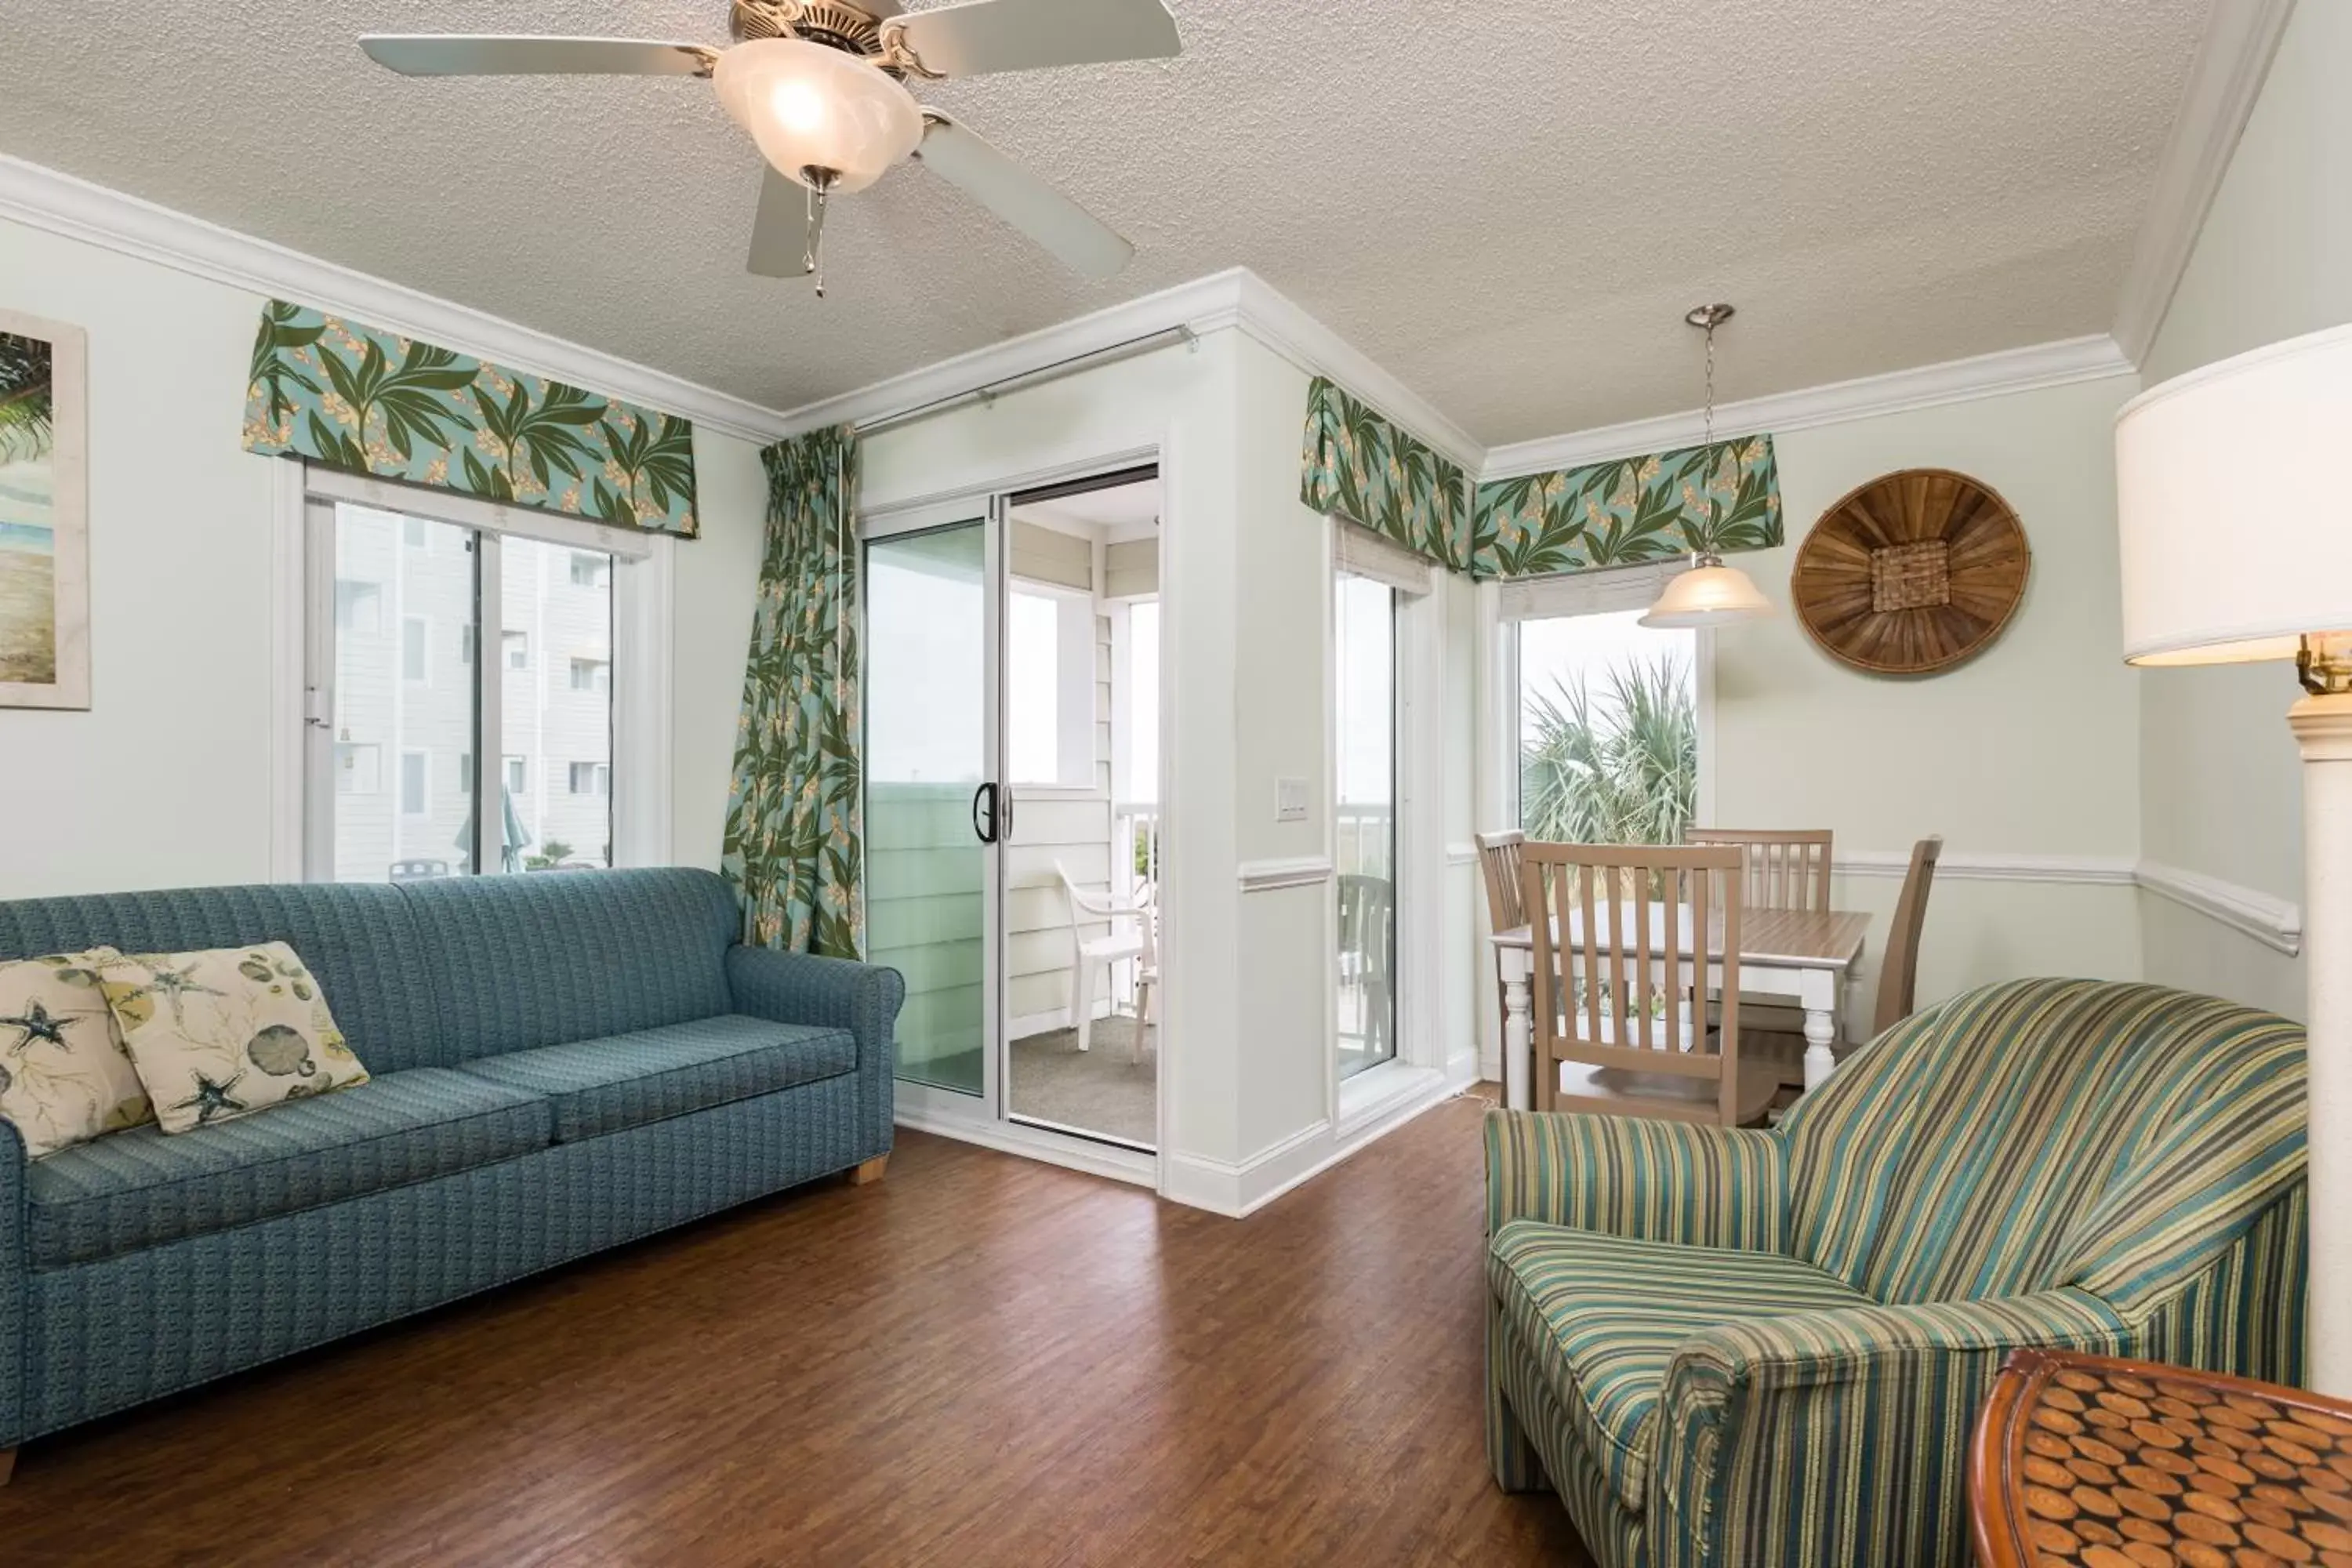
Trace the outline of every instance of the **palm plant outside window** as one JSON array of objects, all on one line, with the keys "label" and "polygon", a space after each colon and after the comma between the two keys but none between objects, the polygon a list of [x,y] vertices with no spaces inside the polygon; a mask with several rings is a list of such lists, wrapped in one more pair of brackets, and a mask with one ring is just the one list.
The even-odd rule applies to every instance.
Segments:
[{"label": "palm plant outside window", "polygon": [[1559,842],[1673,844],[1696,814],[1698,744],[1695,632],[1649,629],[1635,626],[1639,611],[1531,619],[1519,623],[1519,749],[1521,826],[1530,838]]}]

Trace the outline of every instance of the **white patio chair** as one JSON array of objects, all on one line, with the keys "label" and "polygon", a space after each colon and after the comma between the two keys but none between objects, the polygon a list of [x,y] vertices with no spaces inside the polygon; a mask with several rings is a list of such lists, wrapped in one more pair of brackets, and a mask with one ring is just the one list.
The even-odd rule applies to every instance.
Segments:
[{"label": "white patio chair", "polygon": [[[1097,995],[1108,994],[1114,964],[1131,960],[1147,963],[1147,952],[1156,957],[1149,898],[1137,904],[1122,903],[1108,895],[1084,892],[1058,860],[1054,867],[1065,892],[1073,952],[1070,1008],[1079,1052],[1089,1050],[1093,1006]],[[1089,922],[1109,921],[1110,932],[1089,938],[1081,936],[1081,925]],[[1144,1019],[1139,1016],[1133,1059],[1141,1060]]]}]

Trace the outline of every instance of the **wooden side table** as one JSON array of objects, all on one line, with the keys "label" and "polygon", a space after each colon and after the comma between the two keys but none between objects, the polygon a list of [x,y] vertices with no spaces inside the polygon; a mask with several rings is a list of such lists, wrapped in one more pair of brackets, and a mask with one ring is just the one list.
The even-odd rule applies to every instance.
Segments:
[{"label": "wooden side table", "polygon": [[2295,1564],[2352,1568],[2352,1404],[2263,1383],[2147,1363],[2023,1349],[2010,1356],[1979,1417],[1969,1458],[1969,1481],[1975,1549],[1984,1568],[2273,1568]]}]

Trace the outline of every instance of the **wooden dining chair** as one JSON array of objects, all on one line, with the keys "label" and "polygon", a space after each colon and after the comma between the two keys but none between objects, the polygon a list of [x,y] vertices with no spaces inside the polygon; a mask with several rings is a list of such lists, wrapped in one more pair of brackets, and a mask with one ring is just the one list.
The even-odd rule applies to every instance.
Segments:
[{"label": "wooden dining chair", "polygon": [[[1768,909],[1822,911],[1830,910],[1833,831],[1690,826],[1685,829],[1684,841],[1692,844],[1738,845],[1746,849],[1745,907],[1750,910]],[[1746,998],[1745,1026],[1751,1035],[1793,1033],[1801,1037],[1803,1013],[1785,1000],[1763,995]],[[1785,1088],[1802,1089],[1801,1047],[1794,1062],[1784,1062],[1773,1052]]]},{"label": "wooden dining chair", "polygon": [[[1890,924],[1886,946],[1881,963],[1871,1034],[1874,1038],[1915,1011],[1917,954],[1928,898],[1943,844],[1941,836],[1931,836],[1916,843]],[[1788,1087],[1803,1088],[1802,1057],[1807,1045],[1800,1026],[1792,1030],[1774,1023],[1764,1026],[1750,1026],[1743,1029],[1740,1051],[1754,1062],[1771,1065]]]},{"label": "wooden dining chair", "polygon": [[1825,911],[1830,909],[1833,836],[1832,830],[1781,830],[1690,826],[1684,830],[1685,845],[1736,845],[1747,848],[1744,897],[1746,908]]},{"label": "wooden dining chair", "polygon": [[[1486,889],[1490,913],[1490,933],[1501,933],[1525,925],[1528,921],[1522,907],[1520,880],[1521,849],[1526,838],[1522,831],[1517,829],[1475,835]],[[1500,1020],[1507,1029],[1508,1011],[1502,975],[1502,956],[1498,949],[1494,954],[1496,970],[1496,993]]]},{"label": "wooden dining chair", "polygon": [[[1749,1069],[1739,1061],[1738,975],[1743,860],[1739,847],[1598,846],[1528,843],[1521,846],[1521,906],[1530,930],[1533,963],[1532,1026],[1537,1109],[1607,1113],[1738,1125],[1761,1120],[1779,1087],[1776,1076]],[[1708,1023],[1709,946],[1720,945],[1721,1025]],[[1719,943],[1711,942],[1710,924],[1720,925]]]}]

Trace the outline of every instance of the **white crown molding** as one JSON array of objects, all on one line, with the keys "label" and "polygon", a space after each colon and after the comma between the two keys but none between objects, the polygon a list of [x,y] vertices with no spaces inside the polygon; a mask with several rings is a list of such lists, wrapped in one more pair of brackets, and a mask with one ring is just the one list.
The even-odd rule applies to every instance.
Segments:
[{"label": "white crown molding", "polygon": [[[2112,337],[2100,334],[2063,340],[1717,405],[1714,424],[1718,433],[1780,433],[2133,373],[2134,367]],[[1689,411],[1493,447],[1478,475],[1484,481],[1697,444],[1705,436],[1702,411]]]},{"label": "white crown molding", "polygon": [[1242,268],[1239,271],[1239,319],[1243,331],[1310,374],[1323,374],[1475,476],[1489,456],[1486,447],[1432,405],[1255,273]]},{"label": "white crown molding", "polygon": [[791,409],[781,416],[788,433],[893,417],[965,395],[976,390],[1181,327],[1200,336],[1234,326],[1310,374],[1325,374],[1475,474],[1486,450],[1438,409],[1246,268],[1234,268],[941,361],[847,393]]},{"label": "white crown molding", "polygon": [[[1946,853],[1939,858],[1935,872],[1937,880],[1979,880],[2133,886],[2136,864],[2132,858],[2034,855]],[[1909,850],[1882,851],[1839,852],[1833,858],[1833,870],[1839,875],[1897,878],[1906,875],[1911,857]]]},{"label": "white crown molding", "polygon": [[1236,871],[1241,892],[1251,893],[1323,884],[1335,875],[1334,862],[1326,857],[1299,857],[1240,862]]},{"label": "white crown molding", "polygon": [[784,432],[781,416],[751,402],[379,278],[298,252],[20,159],[0,153],[0,217],[264,296],[288,299],[497,363],[686,417],[698,426],[755,442],[773,441]]},{"label": "white crown molding", "polygon": [[2210,918],[2284,954],[2294,956],[2301,952],[2303,916],[2299,906],[2262,891],[2159,862],[2146,860],[2139,862],[2137,881],[2143,889]]},{"label": "white crown molding", "polygon": [[984,387],[1181,326],[1200,335],[1238,323],[1241,268],[1233,268],[1011,338],[845,393],[786,410],[779,417],[786,434],[877,420],[960,397]]},{"label": "white crown molding", "polygon": [[2135,364],[2145,359],[2168,309],[2294,11],[2294,0],[2234,0],[2213,7],[2162,156],[2120,294],[2112,335]]}]

